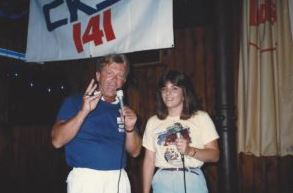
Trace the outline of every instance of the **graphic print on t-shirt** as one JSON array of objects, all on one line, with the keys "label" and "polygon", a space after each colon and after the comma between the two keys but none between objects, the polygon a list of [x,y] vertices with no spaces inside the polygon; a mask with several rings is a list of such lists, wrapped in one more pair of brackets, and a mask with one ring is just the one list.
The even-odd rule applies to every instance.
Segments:
[{"label": "graphic print on t-shirt", "polygon": [[189,141],[190,144],[191,142],[191,140],[189,131],[189,127],[183,127],[181,123],[177,122],[172,125],[167,127],[163,132],[158,133],[157,143],[159,146],[163,146],[165,147],[164,156],[165,160],[169,163],[173,165],[177,166],[181,164],[181,157],[176,147],[176,137],[177,139],[176,133],[180,133],[181,136],[185,139]]},{"label": "graphic print on t-shirt", "polygon": [[117,119],[118,131],[120,132],[124,132],[124,123],[122,118],[118,116]]}]

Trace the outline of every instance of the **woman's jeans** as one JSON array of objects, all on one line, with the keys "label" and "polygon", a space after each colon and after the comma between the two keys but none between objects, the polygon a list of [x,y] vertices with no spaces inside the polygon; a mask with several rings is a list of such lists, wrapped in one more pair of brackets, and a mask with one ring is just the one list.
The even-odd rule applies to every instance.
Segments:
[{"label": "woman's jeans", "polygon": [[[158,169],[153,178],[152,183],[153,193],[185,193],[184,180],[184,171],[180,170],[181,171],[171,171],[167,169],[163,169],[161,168],[159,169]],[[193,168],[191,169],[187,169],[187,171],[185,171],[186,193],[208,193],[208,191],[205,178],[203,173],[201,169],[199,168]]]}]

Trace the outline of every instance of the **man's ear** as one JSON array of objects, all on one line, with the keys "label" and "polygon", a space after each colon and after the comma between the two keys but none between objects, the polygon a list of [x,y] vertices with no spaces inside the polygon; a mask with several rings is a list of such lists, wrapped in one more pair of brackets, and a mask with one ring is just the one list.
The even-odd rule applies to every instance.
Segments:
[{"label": "man's ear", "polygon": [[98,81],[99,83],[100,79],[100,72],[97,71],[96,74],[96,81]]}]

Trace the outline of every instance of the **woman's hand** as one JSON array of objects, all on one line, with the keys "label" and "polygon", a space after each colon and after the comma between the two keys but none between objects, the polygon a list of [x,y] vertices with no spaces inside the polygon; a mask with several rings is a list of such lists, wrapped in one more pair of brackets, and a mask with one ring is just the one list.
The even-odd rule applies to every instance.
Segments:
[{"label": "woman's hand", "polygon": [[181,136],[181,137],[176,139],[176,144],[178,151],[182,154],[188,155],[186,154],[188,154],[189,146],[189,142],[191,141],[187,140]]}]

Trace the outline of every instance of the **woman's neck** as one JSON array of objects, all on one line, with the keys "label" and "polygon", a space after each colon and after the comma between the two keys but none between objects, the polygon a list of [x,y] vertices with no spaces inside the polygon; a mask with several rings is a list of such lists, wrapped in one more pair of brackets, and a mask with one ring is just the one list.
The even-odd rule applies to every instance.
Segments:
[{"label": "woman's neck", "polygon": [[180,116],[182,112],[182,108],[180,108],[176,107],[178,108],[168,108],[168,115],[172,117],[179,117]]}]

